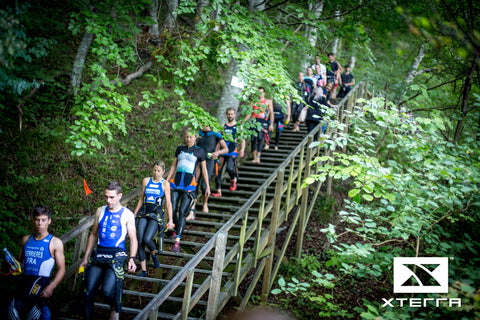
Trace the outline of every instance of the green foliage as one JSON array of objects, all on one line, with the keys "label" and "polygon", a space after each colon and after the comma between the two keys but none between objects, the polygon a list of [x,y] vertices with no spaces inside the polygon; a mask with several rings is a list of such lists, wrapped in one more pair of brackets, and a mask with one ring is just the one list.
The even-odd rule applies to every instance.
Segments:
[{"label": "green foliage", "polygon": [[[451,126],[440,113],[431,112],[429,118],[417,117],[413,119],[390,103],[386,104],[381,100],[376,99],[369,101],[360,100],[364,105],[351,115],[352,124],[348,134],[339,136],[346,141],[348,153],[335,152],[342,144],[327,135],[319,144],[331,150],[328,156],[318,157],[311,164],[322,163],[314,174],[306,180],[304,184],[325,180],[329,177],[349,184],[344,207],[338,215],[342,232],[337,233],[337,225],[331,224],[322,230],[332,244],[325,267],[336,269],[344,275],[358,279],[367,278],[390,279],[393,258],[401,256],[455,256],[455,262],[451,267],[450,279],[464,279],[463,269],[476,270],[472,263],[480,263],[475,257],[475,262],[466,260],[465,257],[477,256],[477,247],[480,242],[474,230],[478,225],[480,169],[478,165],[479,145],[472,139],[466,138],[465,143],[455,145],[445,139],[441,133]],[[381,310],[370,301],[366,303],[367,310],[358,310],[364,318],[395,319],[404,317],[401,310]],[[334,132],[342,132],[343,125],[332,117],[328,122]],[[480,276],[477,272],[470,272],[468,276],[472,283],[478,283]],[[357,242],[343,241],[346,234],[355,235]],[[429,314],[435,318],[442,318],[432,309]],[[466,314],[472,314],[474,308],[468,306]],[[465,224],[472,224],[476,227],[465,229]],[[461,229],[463,237],[457,236]],[[448,309],[441,312],[448,314]]]},{"label": "green foliage", "polygon": [[[103,138],[110,142],[117,130],[126,135],[125,115],[130,112],[132,106],[128,95],[121,92],[118,72],[123,68],[128,68],[128,63],[135,62],[135,45],[133,40],[140,30],[136,27],[134,18],[130,14],[132,10],[137,11],[141,8],[130,5],[126,2],[108,1],[101,4],[101,9],[93,12],[88,9],[72,14],[70,28],[74,34],[78,34],[82,29],[94,34],[94,39],[90,49],[93,55],[92,60],[88,67],[88,71],[92,81],[84,84],[75,98],[75,105],[73,111],[76,119],[70,128],[71,132],[66,142],[72,145],[72,155],[95,154],[95,150],[103,148],[105,142]],[[147,101],[143,106],[149,106]]]},{"label": "green foliage", "polygon": [[26,13],[29,8],[29,4],[24,4],[13,10],[8,7],[4,10],[0,10],[0,92],[4,91],[10,94],[14,97],[20,97],[26,90],[30,90],[41,85],[40,81],[36,79],[34,74],[27,72],[27,66],[35,60],[46,56],[48,52],[56,43],[54,39],[39,37],[32,37],[28,35],[25,25]]},{"label": "green foliage", "polygon": [[[294,260],[292,264],[301,266],[296,273],[304,280],[300,280],[292,276],[288,282],[281,276],[278,281],[278,287],[270,291],[274,295],[279,295],[278,299],[282,308],[287,309],[296,314],[301,318],[310,318],[340,316],[346,318],[352,318],[353,316],[343,306],[334,304],[332,301],[334,299],[333,290],[339,280],[335,275],[314,270],[306,272],[303,266],[309,266],[309,261],[316,260],[314,256],[304,256],[299,260]],[[301,313],[298,308],[302,309]],[[292,305],[292,300],[295,301]]]}]

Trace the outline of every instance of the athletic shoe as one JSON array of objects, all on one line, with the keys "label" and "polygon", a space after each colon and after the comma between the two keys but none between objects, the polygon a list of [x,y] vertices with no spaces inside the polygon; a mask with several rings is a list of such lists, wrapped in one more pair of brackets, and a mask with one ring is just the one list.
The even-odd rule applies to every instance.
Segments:
[{"label": "athletic shoe", "polygon": [[176,233],[177,232],[173,231],[171,237],[170,238],[174,240],[176,239]]},{"label": "athletic shoe", "polygon": [[140,277],[147,277],[148,276],[147,271],[143,271],[136,276]]},{"label": "athletic shoe", "polygon": [[216,197],[220,197],[223,195],[220,193],[211,193],[211,196]]},{"label": "athletic shoe", "polygon": [[176,241],[172,250],[173,252],[177,252],[177,254],[180,250],[180,242],[178,241]]},{"label": "athletic shoe", "polygon": [[236,180],[231,180],[230,185],[230,191],[235,191],[237,188],[236,184]]},{"label": "athletic shoe", "polygon": [[152,255],[152,259],[154,264],[154,267],[155,269],[160,268],[160,264],[157,257],[155,256],[157,255]]}]

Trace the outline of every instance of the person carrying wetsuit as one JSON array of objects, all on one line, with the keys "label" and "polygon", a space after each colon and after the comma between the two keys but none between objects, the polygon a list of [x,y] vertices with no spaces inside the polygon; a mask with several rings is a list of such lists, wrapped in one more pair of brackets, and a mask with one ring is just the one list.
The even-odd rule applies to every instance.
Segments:
[{"label": "person carrying wetsuit", "polygon": [[[46,206],[39,206],[33,210],[35,230],[33,234],[22,237],[22,247],[19,254],[19,261],[23,261],[23,272],[19,277],[19,281],[15,297],[10,303],[7,310],[7,317],[11,320],[18,320],[22,319],[37,320],[41,319],[46,320],[51,319],[51,313],[46,303],[48,298],[52,296],[54,290],[62,279],[65,273],[65,262],[63,242],[58,238],[49,233],[48,229],[51,222],[51,210]],[[56,263],[58,270],[52,282],[50,282],[51,273]]]},{"label": "person carrying wetsuit", "polygon": [[[206,155],[206,164],[207,174],[210,179],[214,170],[215,162],[219,155],[222,155],[228,152],[228,149],[225,141],[220,133],[212,131],[209,126],[205,126],[198,132],[199,136],[196,145],[203,149]],[[205,197],[206,184],[205,180],[200,178],[201,182],[201,189],[204,196],[203,203],[203,212],[208,212],[208,197]],[[218,190],[216,195],[212,193],[212,196],[218,196]],[[219,150],[217,150],[217,144],[220,146]]]},{"label": "person carrying wetsuit", "polygon": [[173,236],[175,243],[172,251],[179,252],[180,248],[180,242],[184,230],[186,218],[189,211],[193,210],[192,221],[195,217],[193,208],[194,200],[193,196],[198,184],[197,168],[201,167],[201,173],[206,185],[205,196],[207,199],[210,194],[209,178],[206,167],[206,156],[203,149],[195,145],[197,134],[194,130],[188,129],[184,131],[186,145],[177,147],[175,154],[175,158],[166,180],[170,181],[173,218],[175,229]]},{"label": "person carrying wetsuit", "polygon": [[291,110],[293,126],[293,131],[300,131],[299,124],[300,124],[299,117],[302,110],[305,106],[305,102],[308,98],[312,92],[313,88],[311,82],[306,82],[305,77],[303,72],[299,72],[298,77],[298,81],[295,85],[298,91],[298,93],[302,100],[296,101],[298,100],[293,99],[291,103]]},{"label": "person carrying wetsuit", "polygon": [[[285,120],[285,116],[283,110],[283,108],[277,98],[273,102],[274,121],[275,135],[275,150],[278,150],[278,147],[281,134],[283,130]],[[290,105],[287,100],[286,102],[287,110],[287,122],[291,121],[290,120]]]},{"label": "person carrying wetsuit", "polygon": [[136,225],[138,245],[138,254],[141,268],[141,272],[138,276],[146,277],[147,275],[145,245],[149,249],[151,254],[153,263],[155,268],[159,268],[160,264],[156,256],[156,251],[155,244],[153,240],[156,233],[159,232],[158,239],[159,247],[158,252],[162,252],[164,235],[164,227],[163,220],[164,212],[162,207],[164,202],[167,210],[168,218],[167,228],[172,230],[174,225],[172,215],[172,205],[170,199],[170,185],[168,181],[162,178],[165,171],[165,165],[163,161],[156,161],[153,166],[153,173],[152,177],[144,178],[142,185],[143,191],[137,204],[134,214],[136,218]]},{"label": "person carrying wetsuit", "polygon": [[219,157],[218,169],[216,173],[217,196],[221,196],[221,189],[222,173],[224,166],[230,177],[230,191],[236,190],[237,177],[236,164],[237,157],[243,158],[244,154],[245,144],[245,139],[240,139],[240,151],[237,150],[237,124],[235,120],[236,116],[235,109],[233,108],[228,108],[226,111],[227,121],[224,125],[224,134],[229,136],[233,141],[226,141],[228,152],[224,154]]},{"label": "person carrying wetsuit", "polygon": [[262,153],[264,138],[269,138],[268,132],[273,130],[274,115],[273,112],[272,101],[265,98],[265,90],[262,86],[258,88],[259,96],[259,101],[252,105],[252,113],[248,114],[245,118],[245,120],[249,120],[252,116],[256,121],[256,123],[260,125],[262,129],[253,129],[257,133],[251,136],[251,144],[253,159],[251,162],[256,163],[260,163],[261,151]]},{"label": "person carrying wetsuit", "polygon": [[[94,313],[93,304],[96,291],[101,283],[103,293],[111,309],[110,319],[118,319],[121,311],[121,305],[123,289],[124,271],[124,265],[128,257],[128,272],[134,273],[136,269],[135,258],[138,246],[135,225],[135,219],[133,214],[128,208],[121,206],[122,191],[121,187],[116,181],[112,181],[107,186],[105,192],[105,197],[107,205],[98,208],[95,215],[95,221],[88,239],[84,258],[80,265],[80,270],[85,267],[84,279],[85,291],[85,320],[93,319]],[[126,253],[125,242],[127,233],[130,241],[130,253],[129,258]],[[95,243],[97,243],[97,247],[94,249]]]}]

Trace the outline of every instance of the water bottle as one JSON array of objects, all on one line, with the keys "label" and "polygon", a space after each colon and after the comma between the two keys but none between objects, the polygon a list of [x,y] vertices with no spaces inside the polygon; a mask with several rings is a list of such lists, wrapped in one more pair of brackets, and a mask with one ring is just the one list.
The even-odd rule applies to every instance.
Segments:
[{"label": "water bottle", "polygon": [[17,275],[21,274],[21,265],[7,249],[8,248],[4,248],[5,255],[5,259],[6,259],[10,266],[11,272],[12,270],[13,275]]}]

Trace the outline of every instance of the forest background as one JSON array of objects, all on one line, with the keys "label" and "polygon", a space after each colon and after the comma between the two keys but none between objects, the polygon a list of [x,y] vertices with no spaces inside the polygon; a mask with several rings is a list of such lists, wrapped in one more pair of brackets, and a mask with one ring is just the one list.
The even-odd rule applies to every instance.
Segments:
[{"label": "forest background", "polygon": [[[371,81],[377,89],[367,117],[358,113],[351,134],[329,141],[331,148],[348,144],[347,154],[332,153],[331,165],[323,167],[306,181],[307,185],[334,175],[336,196],[319,201],[316,219],[325,226],[322,230],[309,229],[310,235],[324,243],[322,250],[310,250],[302,260],[293,259],[284,267],[275,302],[302,317],[423,318],[479,318],[479,175],[480,98],[479,94],[480,4],[473,1],[339,1],[192,1],[157,1],[6,1],[0,9],[0,134],[1,138],[0,245],[17,252],[20,237],[29,231],[31,209],[40,204],[49,205],[55,213],[52,231],[59,236],[103,203],[102,190],[109,180],[118,180],[127,192],[138,187],[142,178],[149,175],[152,161],[161,158],[171,165],[175,147],[181,143],[180,127],[208,124],[217,129],[227,107],[235,107],[244,115],[257,86],[262,84],[270,95],[279,98],[298,95],[293,87],[298,72],[313,64],[315,54],[325,61],[327,52],[335,52],[341,65],[350,64],[357,81]],[[395,256],[450,256],[450,296],[463,297],[462,309],[436,308],[381,308],[381,301],[358,298],[353,306],[341,294],[366,287],[376,292],[391,293],[392,272],[391,259]],[[244,81],[244,89],[231,85],[234,76]],[[85,178],[93,194],[86,197],[82,186]],[[406,121],[411,111],[414,121]],[[341,126],[331,119],[331,127]]]}]

